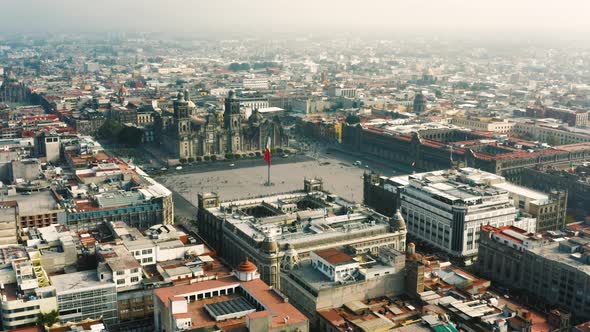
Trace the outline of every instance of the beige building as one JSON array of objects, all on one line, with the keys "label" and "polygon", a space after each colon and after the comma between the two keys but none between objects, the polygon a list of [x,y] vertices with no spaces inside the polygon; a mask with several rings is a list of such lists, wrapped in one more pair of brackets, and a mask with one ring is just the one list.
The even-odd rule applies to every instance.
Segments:
[{"label": "beige building", "polygon": [[500,119],[494,118],[486,118],[456,117],[451,119],[451,123],[457,126],[474,130],[495,132],[498,133],[508,133],[512,132],[515,123]]},{"label": "beige building", "polygon": [[388,247],[404,252],[405,246],[406,230],[398,228],[389,218],[370,209],[324,191],[322,181],[318,179],[305,179],[304,189],[287,193],[225,202],[220,202],[219,196],[213,193],[199,194],[198,200],[199,204],[198,216],[200,233],[229,264],[236,265],[247,256],[260,268],[261,278],[272,286],[280,288],[280,269],[288,270],[294,259],[307,259],[313,251],[337,247],[348,247],[353,254],[369,253],[378,254],[380,247]]},{"label": "beige building", "polygon": [[526,121],[528,122],[520,122],[516,123],[512,131],[514,133],[521,135],[530,136],[532,139],[551,144],[552,140],[556,142],[560,145],[588,142],[590,141],[590,135],[560,129],[561,123],[560,125],[548,123]]}]

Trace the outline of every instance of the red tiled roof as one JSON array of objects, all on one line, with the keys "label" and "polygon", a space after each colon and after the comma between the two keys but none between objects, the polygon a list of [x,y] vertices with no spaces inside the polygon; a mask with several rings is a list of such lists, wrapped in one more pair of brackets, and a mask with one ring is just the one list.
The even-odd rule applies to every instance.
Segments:
[{"label": "red tiled roof", "polygon": [[349,255],[336,248],[330,248],[328,249],[327,249],[315,251],[315,254],[319,256],[326,261],[332,264],[338,264],[343,263],[354,262],[353,258]]},{"label": "red tiled roof", "polygon": [[257,270],[257,267],[252,262],[251,263],[247,257],[246,258],[237,268],[238,271],[243,272],[253,272]]}]

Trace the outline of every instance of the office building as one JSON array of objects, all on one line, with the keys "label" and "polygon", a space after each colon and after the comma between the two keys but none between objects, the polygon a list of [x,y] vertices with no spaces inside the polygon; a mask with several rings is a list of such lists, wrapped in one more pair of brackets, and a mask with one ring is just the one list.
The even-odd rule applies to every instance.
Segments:
[{"label": "office building", "polygon": [[66,219],[66,211],[59,203],[59,197],[55,191],[51,190],[43,190],[45,191],[32,192],[27,195],[8,196],[9,199],[15,199],[18,203],[18,216],[19,220],[18,225],[19,234],[23,234],[24,228],[31,227],[35,227],[39,228],[48,226],[52,224],[64,223]]},{"label": "office building", "polygon": [[269,80],[266,78],[244,78],[242,84],[243,88],[246,89],[253,89],[251,90],[260,89],[268,89],[269,85]]},{"label": "office building", "polygon": [[[452,187],[478,190],[484,188],[494,191],[508,193],[508,199],[507,203],[513,205],[517,212],[514,221],[510,223],[531,232],[539,231],[558,230],[564,228],[567,205],[567,193],[555,191],[546,193],[516,185],[511,183],[501,176],[471,168],[461,168],[457,170],[438,171],[429,173],[421,173],[408,176],[383,177],[375,173],[364,173],[364,203],[374,208],[380,213],[389,214],[403,204],[408,205],[411,200],[408,196],[404,196],[405,203],[401,202],[404,192],[415,192],[417,188],[412,188],[411,179],[429,177],[432,179],[426,183],[435,188],[452,190]],[[417,232],[420,239],[436,243],[436,240],[431,240],[426,230],[414,229],[415,225],[412,221],[412,226],[408,228],[409,233]],[[438,237],[437,226],[431,231],[434,236]],[[472,249],[478,245],[474,242],[471,248],[471,256],[475,253]],[[435,191],[423,187],[418,191]],[[443,184],[436,184],[436,181],[442,181]],[[463,193],[461,197],[466,197]]]},{"label": "office building", "polygon": [[118,319],[117,306],[117,292],[115,283],[104,280],[100,280],[96,270],[91,270],[52,276],[50,279],[55,288],[57,299],[58,308],[60,315],[60,322],[63,323],[70,321],[78,322],[87,319],[97,319],[102,317],[106,325],[116,324]]},{"label": "office building", "polygon": [[511,225],[515,222],[516,210],[507,191],[488,186],[480,186],[470,183],[465,177],[463,170],[452,170],[415,174],[395,179],[403,184],[403,189],[400,194],[400,210],[407,224],[408,233],[417,238],[428,243],[453,256],[460,257],[472,257],[477,256],[479,232],[481,225],[493,225],[498,226]]}]

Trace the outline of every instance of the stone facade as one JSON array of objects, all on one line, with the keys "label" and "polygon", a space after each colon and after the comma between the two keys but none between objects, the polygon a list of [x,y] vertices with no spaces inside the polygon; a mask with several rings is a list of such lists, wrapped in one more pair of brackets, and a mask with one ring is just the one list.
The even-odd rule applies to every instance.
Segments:
[{"label": "stone facade", "polygon": [[211,109],[204,116],[196,116],[195,107],[191,101],[187,91],[179,93],[174,103],[174,114],[170,122],[164,115],[158,122],[159,127],[156,131],[160,133],[162,144],[175,158],[189,160],[207,156],[245,153],[263,150],[266,146],[267,138],[271,136],[271,147],[281,147],[286,145],[288,138],[278,117],[264,118],[257,110],[253,111],[249,118],[245,121],[240,108],[240,100],[235,97],[233,91],[229,93],[225,101],[225,109],[223,113]]}]

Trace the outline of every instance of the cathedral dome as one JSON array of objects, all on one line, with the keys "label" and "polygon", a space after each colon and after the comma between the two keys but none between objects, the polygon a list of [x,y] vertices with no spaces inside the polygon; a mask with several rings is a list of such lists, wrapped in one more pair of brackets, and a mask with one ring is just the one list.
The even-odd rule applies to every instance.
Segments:
[{"label": "cathedral dome", "polygon": [[259,124],[263,121],[263,117],[259,111],[258,110],[254,110],[248,119],[248,122],[251,124]]}]

